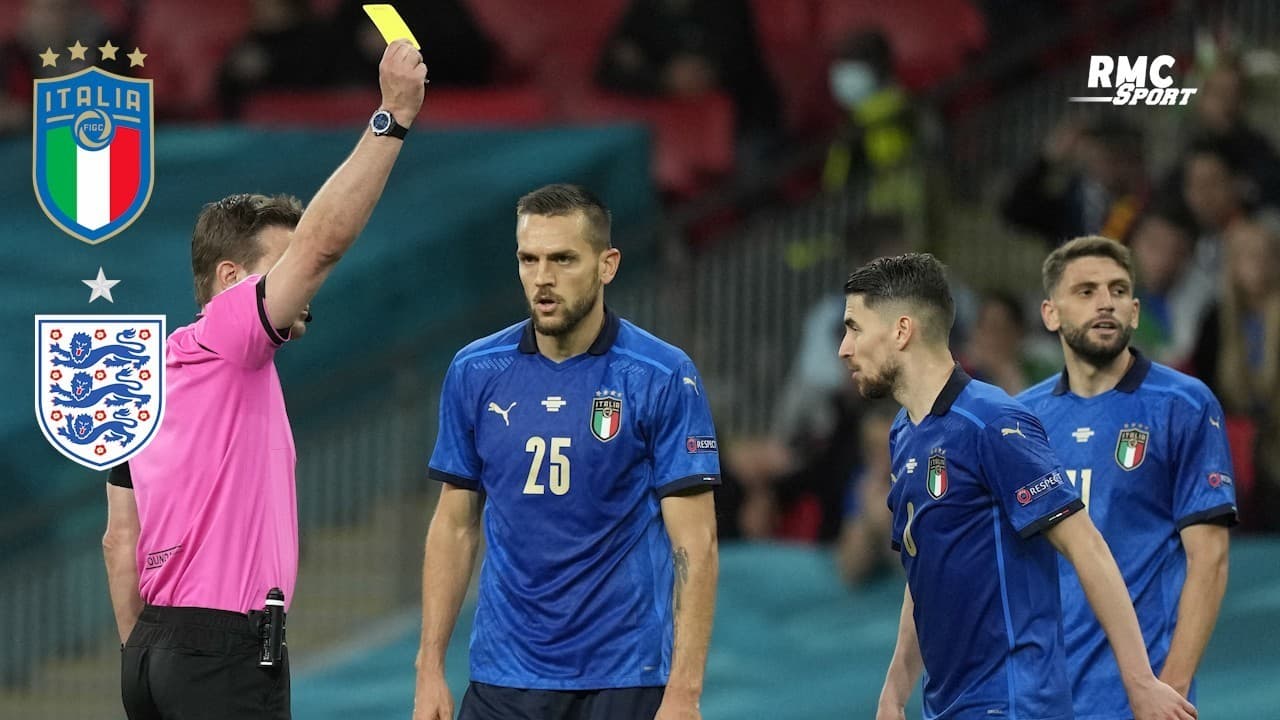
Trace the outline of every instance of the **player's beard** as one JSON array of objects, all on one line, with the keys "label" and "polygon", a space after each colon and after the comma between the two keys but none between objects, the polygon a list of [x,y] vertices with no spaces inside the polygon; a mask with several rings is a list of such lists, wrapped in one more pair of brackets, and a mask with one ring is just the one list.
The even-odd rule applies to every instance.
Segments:
[{"label": "player's beard", "polygon": [[1076,355],[1089,364],[1095,367],[1105,367],[1129,347],[1133,331],[1131,326],[1120,324],[1118,320],[1119,330],[1114,339],[1106,344],[1089,339],[1089,326],[1069,326],[1064,324],[1060,330],[1063,339]]},{"label": "player's beard", "polygon": [[891,396],[897,383],[901,370],[900,366],[889,360],[878,375],[872,376],[864,372],[860,372],[856,382],[859,393],[866,399],[880,399]]},{"label": "player's beard", "polygon": [[592,285],[582,297],[572,304],[566,302],[562,302],[563,314],[559,317],[553,316],[549,318],[540,317],[534,304],[530,301],[530,312],[535,331],[543,335],[551,337],[562,337],[570,334],[580,325],[582,321],[595,307],[600,300],[602,283],[597,277]]}]

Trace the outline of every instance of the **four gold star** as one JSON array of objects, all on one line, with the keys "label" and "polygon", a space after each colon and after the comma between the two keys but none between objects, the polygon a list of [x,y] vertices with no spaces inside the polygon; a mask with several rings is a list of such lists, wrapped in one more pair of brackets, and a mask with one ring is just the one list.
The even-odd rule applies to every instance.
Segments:
[{"label": "four gold star", "polygon": [[[117,53],[121,48],[115,45],[108,39],[104,44],[97,48],[103,60],[118,60]],[[91,48],[83,45],[78,39],[75,44],[66,48],[70,54],[69,60],[87,60],[86,52]],[[148,55],[135,46],[134,51],[125,55],[130,61],[130,67],[144,67]],[[42,67],[56,67],[60,54],[47,47],[45,52],[38,54],[42,62]]]}]

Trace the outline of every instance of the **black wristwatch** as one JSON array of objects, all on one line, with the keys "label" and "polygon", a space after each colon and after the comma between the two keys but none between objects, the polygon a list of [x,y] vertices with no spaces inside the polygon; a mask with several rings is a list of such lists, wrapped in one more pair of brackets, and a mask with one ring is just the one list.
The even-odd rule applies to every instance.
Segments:
[{"label": "black wristwatch", "polygon": [[373,114],[369,123],[372,133],[377,136],[389,136],[401,139],[405,138],[409,129],[399,124],[388,110],[380,109]]}]

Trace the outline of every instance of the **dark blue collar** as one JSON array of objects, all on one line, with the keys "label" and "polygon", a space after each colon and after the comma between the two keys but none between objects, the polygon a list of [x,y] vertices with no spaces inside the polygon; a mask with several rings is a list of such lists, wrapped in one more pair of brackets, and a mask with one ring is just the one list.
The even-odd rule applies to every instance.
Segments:
[{"label": "dark blue collar", "polygon": [[[1139,388],[1151,369],[1152,361],[1147,358],[1136,348],[1130,347],[1129,350],[1133,357],[1133,361],[1130,367],[1117,384],[1115,389],[1126,393],[1133,393]],[[1060,375],[1059,380],[1053,391],[1053,395],[1058,396],[1065,394],[1070,390],[1068,373],[1065,367]]]},{"label": "dark blue collar", "polygon": [[[595,356],[603,355],[609,351],[618,337],[621,321],[617,314],[606,306],[604,325],[601,331],[586,352]],[[532,321],[528,320],[526,324],[518,347],[519,351],[526,354],[538,354],[538,348]]]},{"label": "dark blue collar", "polygon": [[933,415],[943,416],[947,414],[956,400],[965,388],[971,381],[971,377],[956,363],[951,375],[936,399],[931,411]]}]

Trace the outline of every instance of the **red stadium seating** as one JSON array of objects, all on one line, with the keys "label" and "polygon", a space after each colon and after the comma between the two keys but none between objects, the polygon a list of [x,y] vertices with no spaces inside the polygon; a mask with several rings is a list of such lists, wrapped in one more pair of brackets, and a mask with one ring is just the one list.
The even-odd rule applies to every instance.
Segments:
[{"label": "red stadium seating", "polygon": [[[524,126],[547,123],[551,117],[551,107],[546,97],[533,86],[478,90],[430,89],[419,122],[439,126],[467,125]],[[311,91],[278,91],[257,93],[247,101],[243,110],[243,120],[251,124],[326,127],[359,125],[365,123],[382,100],[377,89],[339,89]]]},{"label": "red stadium seating", "polygon": [[830,52],[814,39],[818,25],[817,3],[812,0],[751,0],[756,25],[758,42],[782,100],[786,127],[793,131],[821,131],[833,127],[840,115],[830,97],[827,78]]},{"label": "red stadium seating", "polygon": [[15,36],[22,25],[24,14],[24,8],[26,4],[24,0],[0,0],[0,43]]},{"label": "red stadium seating", "polygon": [[731,99],[717,93],[686,100],[639,98],[627,95],[597,92],[584,94],[573,99],[569,114],[576,119],[598,121],[637,120],[648,125],[654,134],[654,175],[663,190],[678,196],[694,194],[711,180],[724,176],[734,168],[734,113]]},{"label": "red stadium seating", "polygon": [[900,79],[909,88],[918,90],[929,87],[960,70],[971,53],[981,50],[986,44],[985,24],[980,13],[969,0],[898,0],[888,3],[877,0],[818,0],[820,36],[830,50],[853,29],[879,27],[887,35],[893,48]]},{"label": "red stadium seating", "polygon": [[211,119],[217,116],[214,101],[216,80],[220,65],[230,49],[247,33],[251,16],[250,0],[222,0],[215,2],[200,0],[163,0],[148,3],[141,19],[136,44],[148,55],[143,76],[154,78],[157,110],[164,115],[188,119]]},{"label": "red stadium seating", "polygon": [[469,5],[478,20],[502,50],[507,62],[524,75],[535,78],[556,98],[572,95],[589,86],[603,46],[626,6],[626,0],[540,0],[536,3],[525,0],[469,0]]}]

